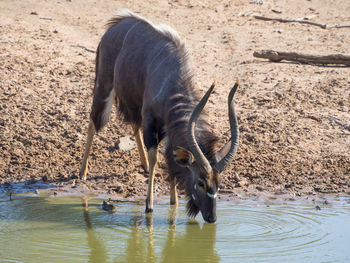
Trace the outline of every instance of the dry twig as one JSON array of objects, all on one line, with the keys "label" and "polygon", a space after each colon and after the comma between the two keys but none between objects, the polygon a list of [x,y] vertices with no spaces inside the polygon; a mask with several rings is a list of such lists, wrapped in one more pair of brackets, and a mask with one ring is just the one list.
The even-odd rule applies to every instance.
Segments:
[{"label": "dry twig", "polygon": [[338,25],[328,26],[328,28],[350,28],[350,24],[348,25]]},{"label": "dry twig", "polygon": [[48,20],[52,21],[53,19],[49,17],[40,17],[40,19],[44,20]]},{"label": "dry twig", "polygon": [[88,48],[84,46],[80,45],[71,45],[74,47],[78,47],[83,49],[91,53],[96,53],[96,51]]},{"label": "dry twig", "polygon": [[254,57],[261,58],[266,58],[270,60],[270,61],[279,62],[283,60],[292,61],[303,63],[312,64],[341,64],[345,65],[350,66],[350,56],[346,56],[341,54],[335,54],[323,56],[313,55],[294,52],[281,52],[270,50],[262,50],[260,51],[255,51],[253,54]]},{"label": "dry twig", "polygon": [[260,16],[255,16],[253,17],[260,20],[271,21],[276,21],[284,23],[290,22],[295,23],[301,23],[308,24],[320,27],[324,29],[328,28],[326,24],[321,24],[305,20],[297,19],[290,19],[272,18]]}]

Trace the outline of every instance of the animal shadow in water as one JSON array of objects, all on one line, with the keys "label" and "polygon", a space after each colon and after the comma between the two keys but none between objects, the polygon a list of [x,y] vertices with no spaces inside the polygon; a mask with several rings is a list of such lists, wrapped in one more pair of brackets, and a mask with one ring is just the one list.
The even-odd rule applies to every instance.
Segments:
[{"label": "animal shadow in water", "polygon": [[[189,221],[185,227],[185,234],[176,232],[176,226],[175,222],[176,214],[176,208],[172,207],[169,212],[168,223],[169,224],[165,242],[161,253],[157,254],[155,249],[153,215],[147,213],[146,218],[142,215],[138,214],[131,219],[132,228],[128,238],[124,255],[115,259],[114,262],[202,262],[204,261],[217,262],[221,261],[215,249],[216,237],[216,224],[210,224],[206,223],[202,226],[195,221]],[[83,211],[86,227],[88,242],[90,250],[89,262],[106,262],[107,258],[105,246],[97,237],[90,219],[88,208],[87,201],[83,199]]]}]

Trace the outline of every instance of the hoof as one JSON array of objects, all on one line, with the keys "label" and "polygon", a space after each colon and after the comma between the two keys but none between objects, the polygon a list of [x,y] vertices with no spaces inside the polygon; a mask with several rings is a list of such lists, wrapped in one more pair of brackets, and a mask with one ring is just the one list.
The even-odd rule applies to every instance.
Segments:
[{"label": "hoof", "polygon": [[77,177],[77,178],[78,179],[82,179],[80,180],[86,181],[87,177],[86,174],[84,177],[83,172],[79,172],[79,175],[78,178],[76,175],[73,177]]},{"label": "hoof", "polygon": [[143,165],[142,167],[143,169],[145,174],[149,174],[149,169],[144,167]]},{"label": "hoof", "polygon": [[146,206],[145,213],[153,213],[153,208],[147,208]]}]

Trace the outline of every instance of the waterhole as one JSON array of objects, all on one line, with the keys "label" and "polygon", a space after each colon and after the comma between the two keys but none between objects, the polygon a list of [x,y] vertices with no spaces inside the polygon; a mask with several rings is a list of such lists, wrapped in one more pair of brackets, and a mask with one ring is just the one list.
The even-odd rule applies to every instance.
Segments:
[{"label": "waterhole", "polygon": [[350,262],[350,199],[346,198],[326,204],[321,204],[316,208],[316,204],[274,203],[255,202],[239,203],[232,201],[219,201],[217,211],[218,219],[215,224],[204,223],[199,214],[195,220],[191,220],[186,216],[185,203],[181,202],[176,210],[165,202],[155,203],[155,210],[152,216],[145,216],[143,203],[123,203],[115,204],[115,212],[110,213],[103,210],[99,199],[89,199],[86,206],[82,198],[62,197],[39,197],[13,196],[11,202],[8,196],[2,195],[0,199],[0,262]]}]

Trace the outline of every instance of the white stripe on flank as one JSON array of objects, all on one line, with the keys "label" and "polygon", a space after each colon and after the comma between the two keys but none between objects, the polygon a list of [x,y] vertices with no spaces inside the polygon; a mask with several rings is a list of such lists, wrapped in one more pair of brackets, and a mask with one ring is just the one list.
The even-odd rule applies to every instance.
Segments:
[{"label": "white stripe on flank", "polygon": [[131,29],[134,29],[136,25],[137,25],[142,21],[139,21],[133,25],[127,32],[124,38],[122,46],[123,47],[127,38],[128,34],[133,30]]},{"label": "white stripe on flank", "polygon": [[161,53],[168,45],[167,42],[158,52],[153,58],[149,64],[151,68],[153,61],[154,63],[154,61]]},{"label": "white stripe on flank", "polygon": [[154,100],[152,101],[157,100],[157,98],[161,95],[165,88],[166,86],[167,88],[166,84],[173,73],[174,72],[170,72],[167,77],[163,78],[163,80],[160,86],[159,92],[156,95],[153,99]]},{"label": "white stripe on flank", "polygon": [[161,65],[171,54],[171,53],[167,55],[159,64],[152,72],[151,74],[152,74],[157,71],[157,70]]}]

